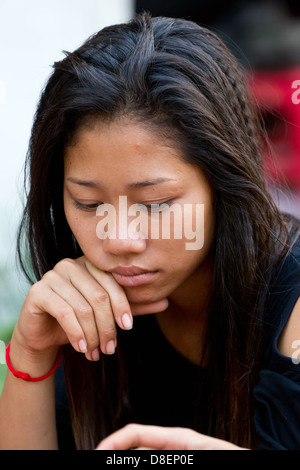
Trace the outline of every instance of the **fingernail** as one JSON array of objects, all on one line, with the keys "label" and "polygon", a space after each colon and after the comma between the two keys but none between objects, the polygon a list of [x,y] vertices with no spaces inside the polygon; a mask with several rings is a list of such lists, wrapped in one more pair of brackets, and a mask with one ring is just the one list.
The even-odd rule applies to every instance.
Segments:
[{"label": "fingernail", "polygon": [[108,342],[106,346],[106,353],[109,354],[113,354],[115,351],[115,344],[114,340],[112,340]]},{"label": "fingernail", "polygon": [[132,319],[130,315],[126,313],[122,317],[122,323],[124,328],[127,329],[132,329],[133,324]]},{"label": "fingernail", "polygon": [[86,340],[80,340],[78,344],[79,349],[82,353],[86,353],[87,351],[87,345],[85,341]]},{"label": "fingernail", "polygon": [[92,358],[94,361],[98,361],[100,357],[99,350],[99,348],[97,348],[93,350],[91,354]]}]

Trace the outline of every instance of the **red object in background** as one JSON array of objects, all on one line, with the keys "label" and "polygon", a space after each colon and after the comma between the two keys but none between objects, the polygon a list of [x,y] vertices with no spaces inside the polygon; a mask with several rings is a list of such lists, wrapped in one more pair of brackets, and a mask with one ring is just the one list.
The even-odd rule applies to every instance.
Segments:
[{"label": "red object in background", "polygon": [[265,154],[265,161],[266,175],[269,181],[274,181],[281,184],[287,183],[291,188],[300,189],[300,77],[300,66],[287,69],[263,71],[253,71],[249,78],[251,87],[259,108],[262,113],[269,139],[275,155],[275,160],[266,147]]}]

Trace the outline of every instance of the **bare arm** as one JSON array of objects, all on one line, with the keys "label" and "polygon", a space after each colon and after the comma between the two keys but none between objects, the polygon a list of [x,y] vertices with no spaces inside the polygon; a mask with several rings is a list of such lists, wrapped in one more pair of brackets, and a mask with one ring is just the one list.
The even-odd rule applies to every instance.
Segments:
[{"label": "bare arm", "polygon": [[[167,306],[167,299],[154,303],[130,305],[123,289],[114,279],[111,274],[99,270],[90,264],[84,256],[75,260],[66,259],[61,261],[38,282],[31,287],[23,305],[11,340],[10,360],[15,369],[29,374],[33,377],[38,377],[47,373],[53,367],[60,345],[70,343],[77,352],[85,354],[87,360],[98,360],[100,354],[112,354],[115,349],[117,328],[116,323],[123,329],[129,329],[128,318],[132,323],[132,315],[164,310]],[[9,370],[0,399],[0,449],[57,449],[54,383],[54,375],[40,382],[28,382],[15,377]],[[124,314],[128,320],[124,323]]]},{"label": "bare arm", "polygon": [[[11,449],[32,449],[36,450],[51,449],[58,449],[57,440],[55,417],[54,384],[54,375],[40,382],[28,382],[17,378],[8,370],[0,401],[0,449],[8,450]],[[34,355],[20,346],[14,336],[11,342],[10,358],[15,369],[30,373],[31,377],[38,377],[50,370],[55,360],[56,351]]]},{"label": "bare arm", "polygon": [[300,296],[296,303],[288,321],[279,339],[278,347],[280,352],[284,355],[288,357],[294,357],[295,352],[295,345],[299,350],[300,330]]}]

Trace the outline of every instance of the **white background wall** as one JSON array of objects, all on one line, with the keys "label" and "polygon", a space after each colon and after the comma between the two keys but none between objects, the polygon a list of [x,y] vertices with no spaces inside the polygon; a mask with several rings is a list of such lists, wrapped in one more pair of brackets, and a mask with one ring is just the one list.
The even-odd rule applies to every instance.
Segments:
[{"label": "white background wall", "polygon": [[[51,71],[51,64],[63,57],[63,50],[74,50],[89,36],[104,26],[128,20],[133,14],[133,0],[0,0],[0,274],[0,331],[2,317],[11,313],[7,304],[8,284],[13,284],[13,295],[18,296],[20,287],[15,276],[15,236],[21,208],[23,183],[23,168],[35,107],[42,88]],[[16,279],[9,283],[8,279]],[[3,272],[6,278],[4,283]]]}]

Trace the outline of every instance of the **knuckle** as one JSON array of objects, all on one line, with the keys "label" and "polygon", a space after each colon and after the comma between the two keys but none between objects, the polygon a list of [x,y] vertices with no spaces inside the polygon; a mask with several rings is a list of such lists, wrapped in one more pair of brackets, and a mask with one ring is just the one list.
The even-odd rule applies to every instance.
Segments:
[{"label": "knuckle", "polygon": [[129,423],[125,425],[124,428],[128,430],[133,429],[135,429],[136,425],[135,423]]},{"label": "knuckle", "polygon": [[99,290],[95,292],[94,295],[93,301],[94,301],[96,305],[100,305],[105,304],[109,302],[110,302],[109,294],[104,290]]},{"label": "knuckle", "polygon": [[29,289],[26,298],[27,302],[33,302],[31,303],[39,302],[42,297],[44,296],[47,291],[43,286],[42,280],[35,282]]},{"label": "knuckle", "polygon": [[114,338],[116,334],[116,329],[114,325],[113,324],[110,326],[106,326],[102,328],[100,333],[102,338],[103,339],[107,340],[108,339]]},{"label": "knuckle", "polygon": [[96,337],[88,338],[88,349],[92,351],[93,350],[99,346],[99,341],[98,337],[94,336]]},{"label": "knuckle", "polygon": [[140,429],[140,425],[139,425],[135,423],[129,423],[125,425],[126,430],[131,433],[137,436],[139,435]]},{"label": "knuckle", "polygon": [[39,291],[41,286],[41,281],[38,281],[32,285],[31,286],[29,289],[28,294],[29,295],[35,295],[37,290],[38,291]]},{"label": "knuckle", "polygon": [[67,269],[74,266],[75,262],[73,259],[69,258],[65,258],[61,260],[54,266],[53,270],[58,271]]},{"label": "knuckle", "polygon": [[77,308],[77,313],[80,318],[85,319],[89,319],[93,314],[93,310],[91,306],[89,305],[82,305]]},{"label": "knuckle", "polygon": [[56,279],[57,275],[55,271],[53,270],[49,270],[51,271],[46,272],[43,276],[40,282],[46,281],[47,282],[51,282]]},{"label": "knuckle", "polygon": [[67,305],[63,306],[61,306],[58,311],[58,317],[62,320],[66,319],[66,318],[71,316],[72,314],[73,316],[73,310],[71,306]]}]

